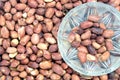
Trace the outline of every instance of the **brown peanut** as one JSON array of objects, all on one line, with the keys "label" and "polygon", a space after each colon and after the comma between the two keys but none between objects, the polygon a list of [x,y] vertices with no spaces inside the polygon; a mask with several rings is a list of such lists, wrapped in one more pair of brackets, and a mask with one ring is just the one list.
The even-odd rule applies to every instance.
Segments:
[{"label": "brown peanut", "polygon": [[48,8],[46,11],[45,15],[47,18],[51,18],[54,14],[55,10],[54,12],[54,8]]},{"label": "brown peanut", "polygon": [[107,50],[113,50],[114,49],[113,46],[112,41],[109,39],[107,39],[105,43]]},{"label": "brown peanut", "polygon": [[82,46],[81,46],[77,48],[79,52],[88,53],[88,51],[86,47]]},{"label": "brown peanut", "polygon": [[87,30],[86,32],[81,35],[81,39],[89,39],[91,35],[91,31]]},{"label": "brown peanut", "polygon": [[97,22],[101,19],[100,18],[99,16],[91,15],[88,17],[88,20],[95,22]]},{"label": "brown peanut", "polygon": [[20,3],[19,3],[15,5],[15,8],[18,10],[24,10],[26,8],[26,4]]},{"label": "brown peanut", "polygon": [[93,40],[92,45],[95,49],[99,49],[101,46],[101,45],[94,41]]},{"label": "brown peanut", "polygon": [[114,34],[113,30],[106,30],[103,32],[103,36],[106,38],[111,38]]},{"label": "brown peanut", "polygon": [[9,36],[9,31],[6,27],[2,27],[0,33],[1,31],[1,36],[4,38],[8,38]]},{"label": "brown peanut", "polygon": [[106,51],[107,50],[105,46],[103,46],[98,49],[98,53],[102,53]]},{"label": "brown peanut", "polygon": [[97,60],[95,56],[90,54],[87,54],[87,60],[90,61],[96,61]]},{"label": "brown peanut", "polygon": [[80,60],[81,63],[85,63],[87,60],[87,54],[83,52],[79,52],[77,55],[79,60]]},{"label": "brown peanut", "polygon": [[41,69],[50,69],[52,67],[52,63],[49,61],[42,61],[39,65]]},{"label": "brown peanut", "polygon": [[110,53],[107,51],[103,53],[100,57],[101,62],[102,61],[106,61],[110,56]]},{"label": "brown peanut", "polygon": [[5,20],[4,16],[0,15],[0,25],[3,26],[5,25]]},{"label": "brown peanut", "polygon": [[60,75],[64,75],[65,73],[65,72],[60,65],[54,64],[52,68],[53,72],[54,72]]},{"label": "brown peanut", "polygon": [[80,26],[83,30],[84,29],[92,27],[93,23],[89,21],[84,21],[86,22],[82,22]]},{"label": "brown peanut", "polygon": [[104,23],[100,23],[100,28],[104,30],[106,29],[105,24]]}]

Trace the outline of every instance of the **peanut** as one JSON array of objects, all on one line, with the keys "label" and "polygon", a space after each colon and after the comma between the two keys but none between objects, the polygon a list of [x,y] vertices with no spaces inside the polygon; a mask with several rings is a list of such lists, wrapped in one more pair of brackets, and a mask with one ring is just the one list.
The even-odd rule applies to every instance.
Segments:
[{"label": "peanut", "polygon": [[106,51],[107,50],[105,46],[103,46],[98,49],[98,53],[102,53]]},{"label": "peanut", "polygon": [[97,54],[97,53],[94,47],[90,45],[88,46],[87,47],[87,48],[90,54]]},{"label": "peanut", "polygon": [[81,35],[81,39],[89,39],[91,35],[91,31],[89,30],[86,31],[86,32]]},{"label": "peanut", "polygon": [[55,10],[54,12],[54,8],[48,8],[46,11],[45,15],[47,18],[51,18],[54,14]]},{"label": "peanut", "polygon": [[53,72],[54,72],[60,75],[64,75],[65,73],[65,72],[60,65],[54,64],[52,67]]},{"label": "peanut", "polygon": [[79,52],[77,55],[79,60],[80,60],[81,63],[85,63],[87,60],[87,54],[83,52]]},{"label": "peanut", "polygon": [[11,54],[12,53],[14,53],[18,50],[14,47],[8,47],[6,51],[7,52]]},{"label": "peanut", "polygon": [[82,22],[80,26],[83,30],[84,29],[92,27],[93,23],[89,21],[84,21],[86,22]]},{"label": "peanut", "polygon": [[102,61],[106,61],[110,56],[110,53],[107,51],[103,53],[100,57],[101,62]]},{"label": "peanut", "polygon": [[0,32],[2,37],[5,38],[9,38],[9,31],[6,27],[2,27]]},{"label": "peanut", "polygon": [[3,26],[5,25],[5,17],[1,15],[0,16],[0,25]]},{"label": "peanut", "polygon": [[103,32],[104,31],[100,28],[92,28],[91,31],[96,34],[102,34]]},{"label": "peanut", "polygon": [[80,43],[85,46],[91,45],[92,41],[91,43],[91,40],[87,39],[85,40],[84,40]]},{"label": "peanut", "polygon": [[26,8],[26,4],[20,3],[19,3],[15,5],[15,8],[18,10],[24,10]]},{"label": "peanut", "polygon": [[105,24],[104,23],[100,23],[100,28],[104,30],[106,29]]},{"label": "peanut", "polygon": [[111,38],[114,34],[113,30],[106,30],[103,32],[103,36],[106,38]]},{"label": "peanut", "polygon": [[96,57],[90,54],[87,54],[87,60],[90,61],[96,61],[97,60]]},{"label": "peanut", "polygon": [[38,43],[37,47],[40,49],[47,49],[48,48],[48,44],[46,43]]},{"label": "peanut", "polygon": [[34,44],[38,44],[39,42],[39,35],[37,34],[33,34],[31,37],[31,42]]},{"label": "peanut", "polygon": [[101,46],[101,45],[94,41],[93,40],[92,45],[95,49],[99,49]]},{"label": "peanut", "polygon": [[77,48],[79,52],[88,53],[88,51],[86,47],[82,46],[81,46]]},{"label": "peanut", "polygon": [[39,65],[41,69],[50,69],[52,67],[52,63],[49,61],[42,61]]},{"label": "peanut", "polygon": [[107,50],[113,50],[114,49],[113,46],[112,41],[109,39],[107,39],[105,43]]},{"label": "peanut", "polygon": [[95,22],[97,22],[101,19],[100,18],[99,16],[91,15],[88,17],[88,20]]}]

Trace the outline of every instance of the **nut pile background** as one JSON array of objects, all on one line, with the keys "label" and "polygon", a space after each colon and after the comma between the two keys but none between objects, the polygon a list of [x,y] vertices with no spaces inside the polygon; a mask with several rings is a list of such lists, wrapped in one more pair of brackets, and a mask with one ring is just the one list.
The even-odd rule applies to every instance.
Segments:
[{"label": "nut pile background", "polygon": [[100,17],[96,15],[90,15],[86,21],[82,22],[81,22],[79,26],[73,28],[69,34],[68,39],[68,40],[71,44],[71,46],[77,48],[78,52],[77,56],[81,63],[85,63],[87,61],[96,62],[100,61],[104,61],[108,60],[109,56],[110,58],[110,52],[108,51],[113,50],[113,46],[112,41],[111,39],[114,34],[114,31],[109,29],[106,29],[106,28],[105,24],[101,23],[99,23]]},{"label": "nut pile background", "polygon": [[[23,80],[21,79],[30,80],[80,80],[87,80],[82,76],[73,71],[62,59],[62,58],[58,50],[58,47],[56,38],[58,29],[63,17],[66,15],[68,11],[77,6],[87,2],[88,2],[93,0],[0,0],[0,80]],[[119,67],[116,71],[109,74],[95,77],[87,77],[87,78],[95,80],[109,80],[107,79],[114,80],[118,80],[119,78],[120,73],[120,69]],[[104,2],[113,6],[120,11],[120,1],[118,0],[100,0],[98,1]]]}]

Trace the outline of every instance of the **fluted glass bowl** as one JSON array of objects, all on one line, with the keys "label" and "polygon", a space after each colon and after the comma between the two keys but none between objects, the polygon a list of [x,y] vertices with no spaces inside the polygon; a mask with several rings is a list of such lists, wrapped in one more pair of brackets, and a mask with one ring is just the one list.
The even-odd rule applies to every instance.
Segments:
[{"label": "fluted glass bowl", "polygon": [[[59,28],[58,35],[58,44],[59,50],[65,62],[74,70],[83,75],[92,76],[97,76],[109,73],[117,69],[120,65],[120,14],[116,9],[109,5],[103,3],[97,2],[89,2],[76,7],[69,12],[68,13],[63,19],[63,20]],[[105,24],[107,28],[107,29],[111,29],[115,32],[113,37],[112,38],[113,43],[114,47],[114,50],[110,51],[111,56],[110,57],[107,61],[95,63],[96,62],[91,62],[87,61],[87,62],[83,64],[81,63],[80,62],[77,56],[77,52],[78,52],[76,48],[70,46],[72,45],[68,42],[67,38],[69,34],[73,27],[80,25],[80,23],[86,20],[89,15],[92,15],[90,14],[97,15],[98,15],[102,17],[99,22],[101,22]]]}]

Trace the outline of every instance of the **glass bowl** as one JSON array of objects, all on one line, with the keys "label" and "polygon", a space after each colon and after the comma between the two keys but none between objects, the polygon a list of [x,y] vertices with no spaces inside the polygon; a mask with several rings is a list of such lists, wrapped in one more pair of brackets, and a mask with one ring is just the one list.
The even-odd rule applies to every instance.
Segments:
[{"label": "glass bowl", "polygon": [[[63,19],[58,31],[58,38],[57,36],[59,50],[62,56],[62,57],[67,64],[74,70],[83,75],[92,76],[98,76],[109,73],[117,69],[120,65],[120,13],[116,9],[109,5],[103,3],[97,2],[89,2],[76,7],[68,12],[66,16]],[[101,22],[105,24],[107,28],[107,29],[111,29],[115,32],[113,37],[112,38],[114,49],[115,50],[110,51],[110,57],[107,61],[101,62],[100,61],[96,63],[95,62],[91,62],[87,61],[87,62],[83,64],[81,63],[80,62],[77,56],[77,52],[78,52],[76,48],[72,47],[71,46],[67,39],[69,34],[73,27],[80,25],[80,23],[86,20],[89,15],[98,15],[102,17],[99,22]]]}]

